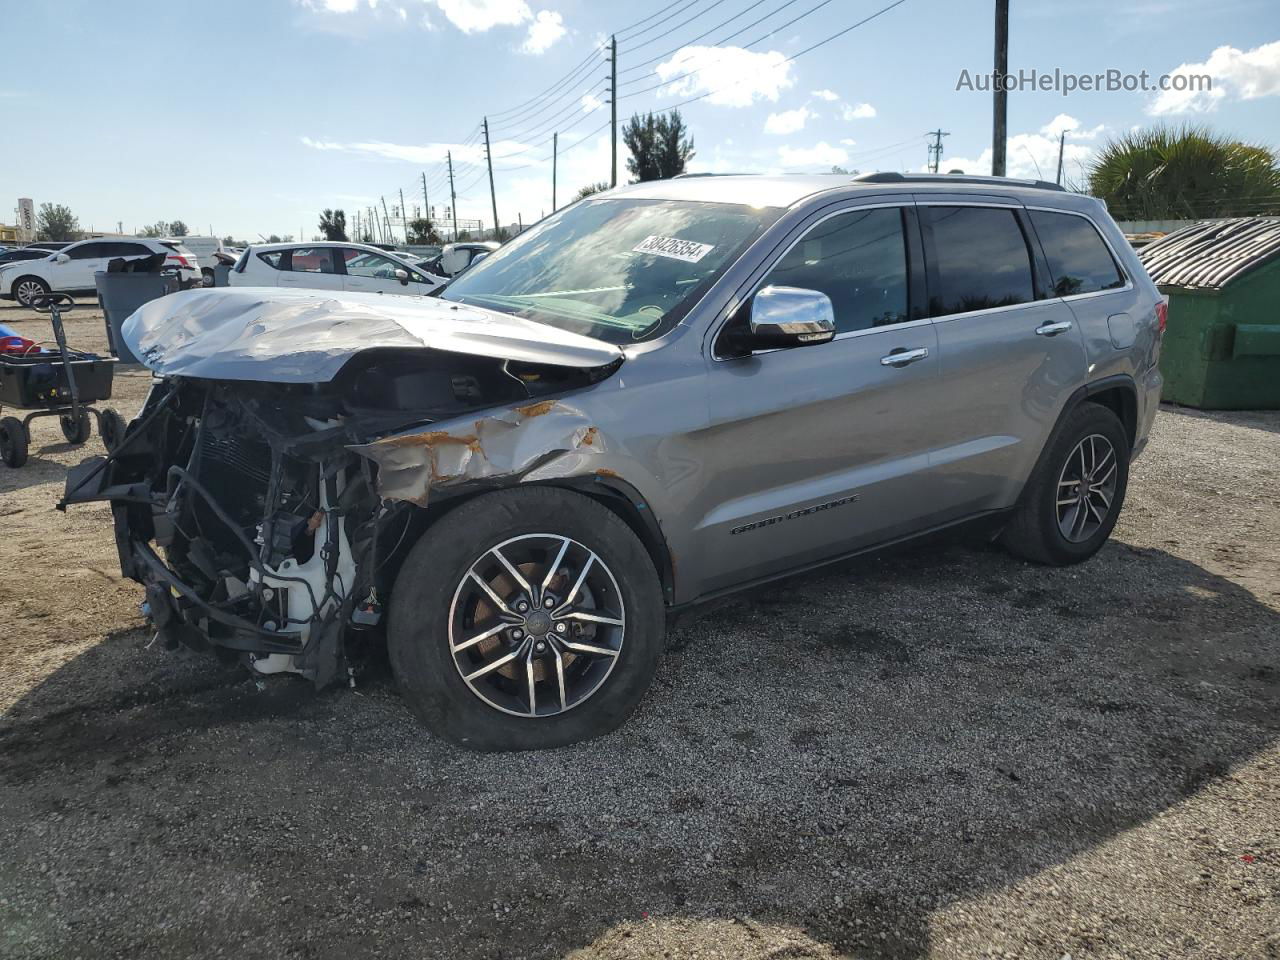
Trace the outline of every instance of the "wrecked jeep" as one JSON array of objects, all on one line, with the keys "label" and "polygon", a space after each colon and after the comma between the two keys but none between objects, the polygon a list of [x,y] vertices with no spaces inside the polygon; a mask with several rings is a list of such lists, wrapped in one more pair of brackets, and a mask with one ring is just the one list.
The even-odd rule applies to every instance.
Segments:
[{"label": "wrecked jeep", "polygon": [[[476,749],[527,749],[567,744],[616,728],[635,709],[657,668],[667,615],[694,602],[961,521],[995,518],[1015,552],[1049,564],[1082,561],[1106,540],[1121,506],[1131,453],[1142,447],[1156,407],[1157,294],[1102,208],[1090,199],[1008,181],[874,177],[691,178],[644,184],[587,199],[549,216],[428,299],[259,287],[189,291],[146,304],[124,324],[123,338],[156,376],[149,396],[115,451],[72,470],[63,502],[110,501],[123,573],[145,586],[146,609],[162,642],[240,659],[255,674],[300,673],[319,686],[352,682],[363,650],[385,637],[394,674],[410,707],[435,734]],[[1132,317],[1130,336],[1118,345],[1107,316]],[[1069,296],[1055,291],[1052,272],[1077,271]]]}]

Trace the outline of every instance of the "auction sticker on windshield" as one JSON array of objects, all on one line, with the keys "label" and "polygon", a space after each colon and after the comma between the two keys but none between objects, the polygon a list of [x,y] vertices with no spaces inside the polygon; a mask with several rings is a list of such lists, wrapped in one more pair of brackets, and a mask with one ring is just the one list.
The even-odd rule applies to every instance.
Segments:
[{"label": "auction sticker on windshield", "polygon": [[714,249],[714,245],[706,244],[669,237],[651,235],[633,248],[633,252],[643,253],[670,258],[692,263],[698,262]]}]

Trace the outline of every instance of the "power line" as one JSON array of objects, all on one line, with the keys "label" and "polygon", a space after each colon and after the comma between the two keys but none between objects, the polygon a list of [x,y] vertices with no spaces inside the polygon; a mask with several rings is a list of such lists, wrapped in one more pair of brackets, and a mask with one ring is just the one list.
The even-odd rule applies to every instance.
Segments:
[{"label": "power line", "polygon": [[571,83],[576,77],[581,75],[584,70],[590,66],[592,58],[597,56],[601,48],[593,48],[586,58],[554,84],[536,96],[516,106],[490,115],[495,118],[505,117],[531,107],[535,104],[547,98],[547,96],[564,87],[567,83]]},{"label": "power line", "polygon": [[[621,73],[631,73],[642,69],[652,63],[663,60],[682,49],[699,41],[759,6],[768,0],[756,0],[747,7],[701,34],[659,55],[624,69]],[[762,22],[798,0],[789,0],[781,6],[726,37],[720,40],[714,41],[714,45],[718,45],[732,39],[739,34]],[[633,83],[644,78],[637,78],[628,82]]]},{"label": "power line", "polygon": [[[636,44],[632,44],[629,49],[638,49],[658,41],[674,33],[693,21],[709,12],[727,0],[715,0],[710,5],[677,25],[673,26],[656,36]],[[633,41],[636,37],[663,24],[656,24],[633,35],[628,39]]]},{"label": "power line", "polygon": [[675,0],[673,2],[650,15],[628,26],[616,31],[616,35],[620,36],[637,27],[659,16],[672,8],[688,2],[688,0]]}]

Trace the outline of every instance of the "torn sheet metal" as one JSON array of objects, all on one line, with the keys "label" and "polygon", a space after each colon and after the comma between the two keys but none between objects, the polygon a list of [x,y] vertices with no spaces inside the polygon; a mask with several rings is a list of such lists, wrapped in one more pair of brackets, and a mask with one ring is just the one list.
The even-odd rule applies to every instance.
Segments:
[{"label": "torn sheet metal", "polygon": [[551,399],[485,414],[436,423],[351,448],[379,465],[378,492],[386,500],[405,500],[425,507],[431,490],[498,477],[520,476],[566,457],[591,457],[605,452],[604,438],[583,412],[563,400]]},{"label": "torn sheet metal", "polygon": [[605,366],[624,356],[618,346],[508,314],[434,298],[313,290],[245,287],[191,290],[147,302],[124,322],[122,336],[134,354],[155,373],[212,379],[321,384],[332,380],[351,357],[362,350],[390,348],[431,349],[501,359],[586,368]]}]

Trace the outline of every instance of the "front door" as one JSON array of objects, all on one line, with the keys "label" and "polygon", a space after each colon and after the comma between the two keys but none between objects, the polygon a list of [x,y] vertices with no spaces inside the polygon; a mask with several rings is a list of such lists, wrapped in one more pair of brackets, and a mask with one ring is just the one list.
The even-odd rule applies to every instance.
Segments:
[{"label": "front door", "polygon": [[[923,306],[913,289],[911,263],[918,263],[918,235],[910,204],[853,207],[819,217],[789,246],[756,286],[781,285],[819,290],[831,298],[837,325],[837,338],[825,344],[770,351],[743,357],[708,360],[709,427],[695,438],[704,457],[708,484],[701,497],[702,514],[693,538],[703,568],[718,571],[706,590],[765,576],[899,536],[929,523],[928,468],[937,404],[938,347],[932,322],[917,317]],[[745,323],[750,299],[729,324]]]},{"label": "front door", "polygon": [[[344,290],[351,292],[377,292],[400,295],[426,295],[439,285],[427,282],[426,277],[409,264],[397,260],[390,257],[354,248],[343,248],[341,252],[345,269]],[[403,270],[408,276],[408,282],[403,284],[396,274],[397,270]]]},{"label": "front door", "polygon": [[106,242],[92,241],[75,246],[66,252],[70,260],[64,264],[56,264],[49,273],[52,289],[58,291],[81,291],[94,290],[96,286],[95,273],[106,270]]}]

